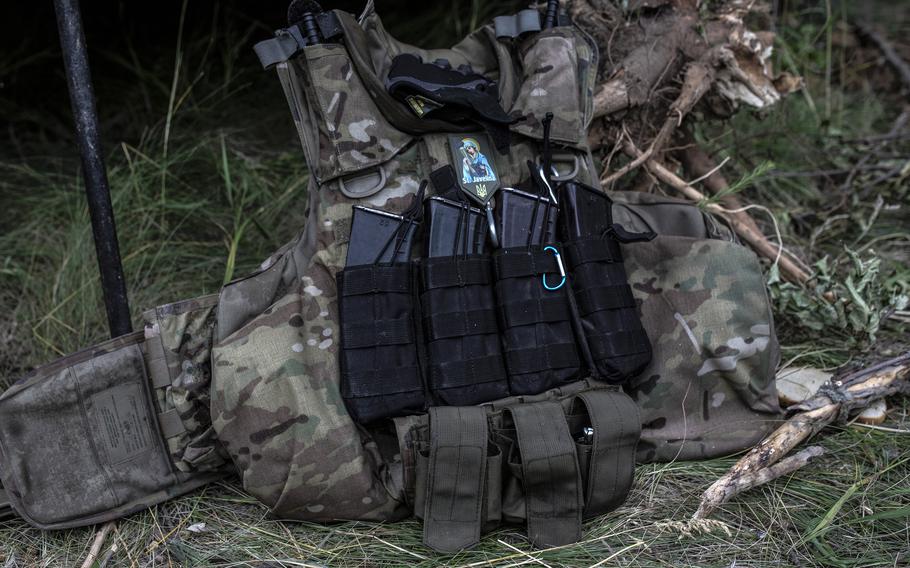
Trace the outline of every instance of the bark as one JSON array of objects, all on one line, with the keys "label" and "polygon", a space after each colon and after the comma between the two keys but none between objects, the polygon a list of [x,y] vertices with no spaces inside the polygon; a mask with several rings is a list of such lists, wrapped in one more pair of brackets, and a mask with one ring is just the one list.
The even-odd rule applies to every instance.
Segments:
[{"label": "bark", "polygon": [[[623,3],[624,9],[609,0],[573,0],[568,7],[569,15],[598,43],[601,59],[594,99],[594,120],[588,137],[593,148],[635,148],[628,162],[602,174],[601,184],[608,188],[625,181],[626,175],[634,172],[632,185],[639,187],[648,181],[640,176],[642,171],[650,172],[666,184],[666,172],[674,175],[675,189],[688,185],[662,164],[665,147],[687,120],[698,120],[726,118],[744,106],[761,109],[774,104],[784,95],[800,85],[799,79],[786,75],[775,75],[769,64],[774,35],[770,30],[769,6],[761,1],[725,0],[714,3],[707,9],[695,0],[642,0]],[[772,259],[778,256],[779,247],[768,240],[747,213],[725,213],[725,217],[745,241],[761,254]],[[781,258],[782,277],[803,285],[811,276],[789,258]],[[705,179],[706,187],[721,191],[728,187],[720,174]],[[696,168],[705,162],[705,157],[682,152],[681,159]],[[726,201],[734,210],[742,207],[735,197]],[[750,30],[745,21],[760,28]]]},{"label": "bark", "polygon": [[704,492],[699,506],[693,518],[698,519],[706,518],[720,505],[738,493],[737,487],[750,488],[759,485],[748,480],[775,479],[774,470],[764,474],[799,444],[817,433],[836,419],[863,408],[872,402],[897,393],[910,392],[910,352],[903,355],[852,373],[837,375],[811,399],[791,409],[799,411],[741,458],[728,472],[716,481]]}]

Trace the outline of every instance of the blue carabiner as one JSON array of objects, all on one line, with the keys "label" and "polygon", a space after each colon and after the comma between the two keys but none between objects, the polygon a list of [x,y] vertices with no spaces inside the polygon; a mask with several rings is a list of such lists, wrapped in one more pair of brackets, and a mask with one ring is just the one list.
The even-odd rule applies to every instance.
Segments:
[{"label": "blue carabiner", "polygon": [[542,274],[542,283],[545,289],[552,291],[560,289],[566,283],[566,274],[560,253],[554,246],[548,246],[543,249],[546,250],[552,250],[555,255],[561,279],[560,283],[554,287],[549,286],[547,282],[547,274]]}]

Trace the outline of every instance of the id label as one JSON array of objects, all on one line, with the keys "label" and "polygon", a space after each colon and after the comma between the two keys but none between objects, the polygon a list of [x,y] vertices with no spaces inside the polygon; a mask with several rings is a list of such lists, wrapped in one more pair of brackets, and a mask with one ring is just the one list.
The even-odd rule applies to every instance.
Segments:
[{"label": "id label", "polygon": [[486,205],[501,185],[493,156],[492,145],[487,134],[449,135],[449,145],[452,156],[452,163],[460,188],[481,205]]}]

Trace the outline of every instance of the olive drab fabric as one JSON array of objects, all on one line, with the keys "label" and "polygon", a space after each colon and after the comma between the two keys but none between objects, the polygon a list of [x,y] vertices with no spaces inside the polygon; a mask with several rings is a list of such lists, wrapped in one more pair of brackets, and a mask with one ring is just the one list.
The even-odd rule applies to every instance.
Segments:
[{"label": "olive drab fabric", "polygon": [[[619,353],[645,370],[612,386],[587,372],[595,364],[582,346],[555,380],[538,367],[530,374],[548,379],[521,396],[503,372],[526,365],[495,340],[505,299],[497,280],[519,280],[501,250],[466,249],[439,257],[427,253],[427,244],[416,238],[411,261],[347,266],[355,207],[413,220],[432,172],[454,165],[450,139],[471,138],[478,128],[417,115],[386,92],[383,82],[395,56],[407,52],[427,63],[442,59],[496,80],[501,108],[515,118],[507,152],[492,152],[500,184],[498,203],[527,200],[528,175],[540,164],[545,138],[553,145],[553,181],[582,184],[598,192],[598,175],[586,144],[598,54],[592,41],[571,24],[498,39],[493,24],[481,27],[451,49],[422,50],[391,38],[370,4],[359,18],[334,10],[339,35],[326,43],[302,46],[284,29],[263,49],[281,82],[310,172],[306,226],[251,274],[226,284],[218,294],[162,306],[143,312],[144,330],[102,343],[39,368],[0,395],[0,516],[6,498],[19,515],[40,528],[64,528],[106,521],[161,502],[231,474],[278,519],[393,521],[414,515],[424,520],[424,543],[447,553],[474,545],[482,535],[503,523],[522,523],[537,546],[564,545],[580,538],[582,520],[620,507],[632,485],[635,462],[704,458],[734,452],[753,444],[779,417],[773,375],[780,355],[757,257],[737,242],[727,227],[693,205],[652,195],[611,193],[613,221],[631,233],[655,233],[651,241],[610,240],[610,258],[575,258],[572,263],[608,262],[611,279],[625,271],[632,294],[592,310],[618,317],[650,340],[650,364],[643,345]],[[381,374],[366,375],[345,353],[358,350],[389,367],[404,360],[414,372],[409,401],[392,412],[370,404],[354,408],[351,400],[385,396]],[[529,286],[558,281],[558,259],[540,243],[522,244],[521,253],[539,263],[526,272]],[[482,340],[489,372],[457,365],[427,381],[425,368],[460,361],[444,351]],[[470,336],[447,337],[461,313],[481,316]],[[568,345],[581,333],[610,333],[592,318],[586,331],[566,324],[559,337]],[[573,311],[572,274],[560,296]],[[451,188],[428,185],[428,202]],[[457,309],[446,305],[451,297],[464,304]],[[428,358],[424,345],[438,341]]]},{"label": "olive drab fabric", "polygon": [[15,510],[32,525],[48,529],[98,523],[127,515],[226,476],[231,464],[213,434],[208,405],[210,375],[209,358],[215,296],[159,307],[146,313],[146,330],[120,337],[60,359],[21,379],[0,396],[0,479]]}]

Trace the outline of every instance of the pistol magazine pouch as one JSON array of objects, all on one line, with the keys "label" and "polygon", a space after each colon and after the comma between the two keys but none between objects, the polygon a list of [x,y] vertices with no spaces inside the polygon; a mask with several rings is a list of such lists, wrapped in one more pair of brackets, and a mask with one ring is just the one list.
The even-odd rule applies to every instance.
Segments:
[{"label": "pistol magazine pouch", "polygon": [[623,262],[620,241],[649,240],[655,237],[653,233],[632,234],[612,222],[612,201],[602,191],[570,181],[561,187],[561,231],[564,251],[572,278],[571,283],[581,321],[581,325],[593,362],[593,371],[597,377],[616,383],[621,383],[638,374],[651,361],[651,345],[641,322]]},{"label": "pistol magazine pouch", "polygon": [[452,553],[475,545],[482,534],[505,522],[526,524],[530,542],[537,547],[563,546],[581,539],[581,520],[612,511],[624,501],[633,483],[635,447],[640,433],[637,407],[626,394],[589,381],[581,381],[537,395],[507,398],[481,407],[431,407],[426,425],[414,427],[414,445],[417,453],[414,513],[424,521],[424,544],[438,551]]},{"label": "pistol magazine pouch", "polygon": [[146,313],[147,331],[131,333],[63,358],[20,380],[0,396],[0,479],[14,509],[37,528],[66,528],[104,522],[156,504],[226,476],[226,457],[215,439],[208,414],[209,355],[214,296],[156,308]]}]

